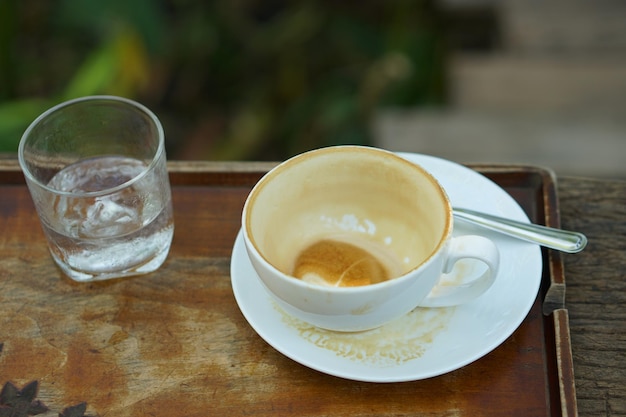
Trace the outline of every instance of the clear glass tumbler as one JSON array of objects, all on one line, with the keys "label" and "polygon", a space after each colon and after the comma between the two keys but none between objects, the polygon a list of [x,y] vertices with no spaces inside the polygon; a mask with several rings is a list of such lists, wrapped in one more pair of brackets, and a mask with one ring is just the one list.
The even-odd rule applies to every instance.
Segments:
[{"label": "clear glass tumbler", "polygon": [[109,96],[89,96],[61,103],[42,114],[27,128],[20,142],[18,153],[19,161],[43,228],[53,258],[66,275],[76,281],[93,281],[149,273],[159,268],[167,257],[173,236],[174,229],[171,193],[166,164],[163,129],[157,117],[143,105],[124,98]]}]

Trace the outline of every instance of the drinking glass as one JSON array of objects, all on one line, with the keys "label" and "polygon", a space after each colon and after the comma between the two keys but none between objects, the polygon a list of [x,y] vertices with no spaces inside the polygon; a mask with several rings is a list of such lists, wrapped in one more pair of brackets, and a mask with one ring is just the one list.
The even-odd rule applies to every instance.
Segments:
[{"label": "drinking glass", "polygon": [[143,105],[125,98],[110,96],[90,96],[64,102],[44,112],[27,128],[19,144],[18,157],[53,259],[67,276],[76,281],[93,281],[149,273],[159,268],[166,259],[172,240],[174,229],[171,193],[167,171],[163,129],[157,117]]}]

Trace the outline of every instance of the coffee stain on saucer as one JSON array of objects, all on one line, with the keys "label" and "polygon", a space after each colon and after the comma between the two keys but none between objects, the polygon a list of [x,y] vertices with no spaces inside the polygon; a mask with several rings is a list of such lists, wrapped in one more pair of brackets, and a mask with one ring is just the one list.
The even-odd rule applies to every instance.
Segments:
[{"label": "coffee stain on saucer", "polygon": [[402,317],[373,330],[345,333],[322,329],[302,321],[287,314],[275,302],[274,307],[281,313],[283,322],[298,332],[301,337],[315,346],[332,352],[339,356],[347,359],[381,367],[396,366],[422,357],[428,348],[439,334],[446,331],[449,322],[455,311],[455,307],[443,308],[417,308]]}]

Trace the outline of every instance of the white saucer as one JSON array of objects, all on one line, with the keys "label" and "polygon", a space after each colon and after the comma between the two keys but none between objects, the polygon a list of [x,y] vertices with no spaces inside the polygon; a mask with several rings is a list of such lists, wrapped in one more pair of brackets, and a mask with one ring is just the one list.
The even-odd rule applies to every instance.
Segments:
[{"label": "white saucer", "polygon": [[[269,344],[288,357],[310,368],[335,376],[353,380],[375,382],[394,382],[418,380],[436,376],[458,369],[486,355],[506,340],[518,327],[529,312],[538,293],[542,270],[541,250],[538,246],[483,230],[479,231],[497,243],[501,254],[501,268],[495,283],[487,292],[474,301],[454,308],[426,309],[418,308],[406,316],[375,330],[359,333],[339,333],[318,329],[289,316],[281,310],[259,280],[248,258],[240,231],[234,245],[231,262],[231,279],[235,298],[244,316],[257,333]],[[474,171],[456,163],[429,156],[404,153],[400,155],[424,167],[440,181],[454,206],[472,209],[527,222],[528,218],[513,198],[493,182]],[[458,222],[455,226],[455,234],[475,233],[479,230]]]}]

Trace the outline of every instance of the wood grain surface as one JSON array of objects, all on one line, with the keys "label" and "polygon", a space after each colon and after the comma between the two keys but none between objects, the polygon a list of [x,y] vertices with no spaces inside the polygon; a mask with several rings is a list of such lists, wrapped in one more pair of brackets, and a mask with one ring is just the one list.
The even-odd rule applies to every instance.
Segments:
[{"label": "wood grain surface", "polygon": [[[84,405],[87,416],[198,416],[221,415],[354,416],[465,416],[533,416],[562,415],[550,392],[555,382],[546,361],[546,330],[553,322],[543,315],[539,298],[523,325],[501,346],[482,359],[459,370],[430,380],[396,384],[361,383],[328,376],[301,366],[272,349],[247,324],[233,299],[229,274],[230,251],[239,226],[239,214],[250,185],[268,165],[241,164],[220,166],[184,165],[181,171],[194,173],[192,182],[173,176],[176,231],[171,253],[163,267],[150,276],[85,284],[76,283],[63,277],[50,259],[32,203],[19,173],[9,173],[0,189],[0,384],[9,385],[32,392],[31,381],[38,381],[37,399],[49,407],[46,417],[56,416],[67,407]],[[559,181],[563,227],[581,230],[591,238],[586,252],[565,257],[572,346],[580,416],[625,414],[624,335],[624,302],[626,291],[622,269],[625,248],[624,183],[567,178]],[[560,315],[557,324],[567,327],[567,316]],[[617,234],[615,247],[608,240],[613,233]],[[512,187],[512,193],[522,195],[522,190]]]},{"label": "wood grain surface", "polygon": [[587,248],[579,254],[563,256],[567,280],[566,305],[569,311],[572,350],[579,412],[580,416],[626,416],[626,181],[599,180],[567,177],[560,179],[558,187],[563,227],[585,233],[589,240]]}]

